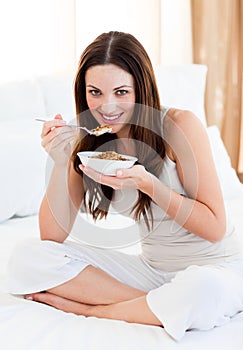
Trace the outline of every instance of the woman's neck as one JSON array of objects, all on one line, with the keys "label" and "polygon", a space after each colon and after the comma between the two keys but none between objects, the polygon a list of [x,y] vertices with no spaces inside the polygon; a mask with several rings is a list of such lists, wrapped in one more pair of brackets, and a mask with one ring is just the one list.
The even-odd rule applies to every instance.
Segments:
[{"label": "woman's neck", "polygon": [[123,138],[119,138],[116,140],[117,144],[117,150],[119,154],[123,154],[132,156],[136,156],[136,151],[135,142],[134,140],[127,137]]}]

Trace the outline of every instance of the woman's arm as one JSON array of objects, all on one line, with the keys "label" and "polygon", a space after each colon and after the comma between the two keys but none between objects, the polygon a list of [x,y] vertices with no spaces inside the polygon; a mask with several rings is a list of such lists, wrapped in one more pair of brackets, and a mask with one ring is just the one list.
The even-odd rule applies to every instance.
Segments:
[{"label": "woman's arm", "polygon": [[73,167],[63,167],[56,165],[54,166],[47,190],[42,201],[39,212],[39,223],[41,239],[46,240],[52,240],[58,242],[62,242],[66,239],[70,232],[83,199],[83,190],[81,178],[73,169]]},{"label": "woman's arm", "polygon": [[57,115],[54,120],[44,123],[42,133],[42,145],[53,160],[53,167],[47,189],[41,204],[39,212],[39,223],[41,240],[51,240],[59,242],[63,242],[67,237],[71,230],[77,214],[77,212],[81,205],[83,198],[83,189],[81,176],[74,171],[73,165],[70,161],[71,147],[70,143],[73,141],[76,135],[76,131],[70,127],[65,125],[60,115]]},{"label": "woman's arm", "polygon": [[99,174],[87,167],[80,166],[84,173],[100,183],[110,186],[115,189],[128,188],[136,188],[150,196],[153,201],[159,206],[174,220],[189,231],[203,238],[212,242],[216,242],[224,236],[226,228],[225,210],[220,186],[213,159],[207,134],[199,119],[190,112],[177,110],[170,110],[165,119],[164,135],[167,146],[167,153],[175,162],[179,177],[188,197],[179,194],[171,189],[150,173],[146,171],[144,167],[140,165],[136,165],[132,168],[119,170],[116,177],[111,177]]},{"label": "woman's arm", "polygon": [[205,129],[202,125],[198,118],[188,111],[173,110],[165,119],[164,130],[164,134],[165,140],[168,146],[168,154],[176,164],[177,171],[181,182],[187,194],[188,198],[181,195],[169,189],[156,178],[151,176],[150,182],[146,182],[143,191],[149,195],[161,208],[165,209],[168,215],[191,232],[203,238],[213,242],[220,240],[225,235],[226,226],[225,209],[220,186],[213,159],[208,137]]}]

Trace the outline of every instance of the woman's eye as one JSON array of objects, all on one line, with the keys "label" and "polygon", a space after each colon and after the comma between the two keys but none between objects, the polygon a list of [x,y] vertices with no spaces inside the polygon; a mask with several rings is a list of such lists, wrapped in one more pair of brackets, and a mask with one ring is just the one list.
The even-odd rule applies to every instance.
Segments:
[{"label": "woman's eye", "polygon": [[89,93],[94,96],[99,96],[100,95],[100,91],[98,90],[92,89],[94,90],[90,90]]},{"label": "woman's eye", "polygon": [[126,90],[118,90],[117,93],[119,95],[125,95],[129,92]]}]

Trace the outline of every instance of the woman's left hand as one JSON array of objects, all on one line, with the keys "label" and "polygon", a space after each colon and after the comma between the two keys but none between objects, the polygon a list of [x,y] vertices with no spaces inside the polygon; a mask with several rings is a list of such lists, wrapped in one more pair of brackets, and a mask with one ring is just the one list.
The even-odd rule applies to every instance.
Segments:
[{"label": "woman's left hand", "polygon": [[112,176],[104,175],[100,173],[95,171],[89,167],[84,167],[81,163],[79,166],[83,173],[95,181],[103,185],[111,187],[115,190],[127,188],[140,190],[144,192],[144,189],[151,184],[152,180],[151,177],[153,176],[141,165],[135,165],[128,169],[120,169],[116,171],[116,176]]}]

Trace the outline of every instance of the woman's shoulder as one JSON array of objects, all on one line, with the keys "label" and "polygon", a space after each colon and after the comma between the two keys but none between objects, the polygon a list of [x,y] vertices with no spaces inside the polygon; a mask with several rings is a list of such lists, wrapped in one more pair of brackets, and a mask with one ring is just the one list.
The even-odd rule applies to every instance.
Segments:
[{"label": "woman's shoulder", "polygon": [[199,130],[205,129],[199,118],[192,112],[188,110],[184,110],[175,108],[168,108],[166,113],[164,117],[163,124],[164,134],[165,132],[168,137],[168,133],[170,133],[174,131],[179,129],[186,133],[186,134],[192,131],[194,132],[194,134]]},{"label": "woman's shoulder", "polygon": [[189,110],[185,110],[176,108],[170,108],[172,107],[168,108],[165,116],[165,121],[172,121],[177,124],[181,124],[187,122],[192,122],[195,120],[193,119],[198,119],[195,115],[194,113]]},{"label": "woman's shoulder", "polygon": [[[164,118],[163,123],[163,138],[167,146],[167,151],[170,155],[175,152],[171,151],[185,146],[185,144],[190,144],[194,147],[196,143],[204,144],[206,142],[207,136],[206,130],[198,117],[192,112],[188,110],[184,110],[175,108],[169,108]],[[176,157],[172,156],[170,157],[173,159]]]}]

